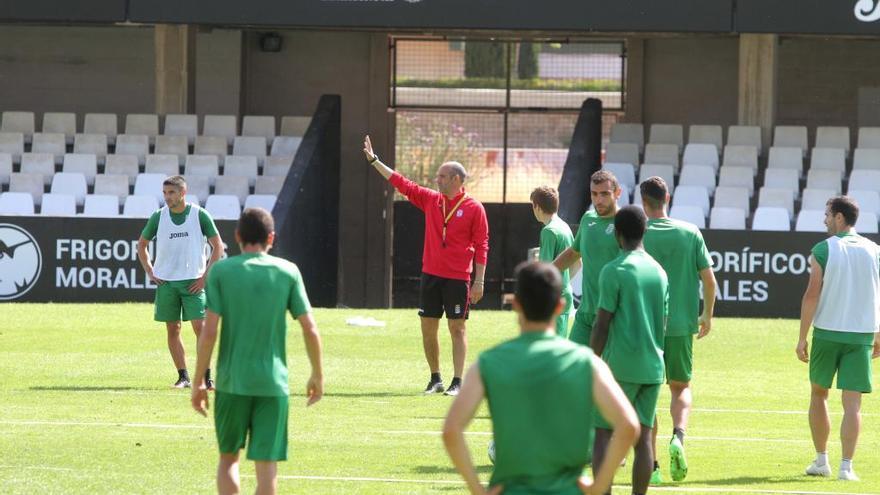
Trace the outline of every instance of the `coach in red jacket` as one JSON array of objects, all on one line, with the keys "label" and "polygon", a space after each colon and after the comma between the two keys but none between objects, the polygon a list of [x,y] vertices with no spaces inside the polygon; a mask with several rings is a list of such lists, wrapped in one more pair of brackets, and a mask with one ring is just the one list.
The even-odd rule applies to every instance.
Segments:
[{"label": "coach in red jacket", "polygon": [[[453,396],[459,394],[467,347],[465,322],[468,317],[469,304],[475,304],[482,298],[488,251],[488,223],[483,205],[465,192],[463,184],[467,176],[465,168],[459,162],[447,162],[440,166],[435,177],[438,191],[422,187],[384,165],[373,151],[368,135],[364,143],[364,152],[370,164],[402,194],[425,214],[425,229],[419,309],[424,351],[431,373],[430,380],[424,392],[428,394],[443,392],[444,388],[440,373],[439,358],[439,320],[445,311],[453,346],[454,375],[449,387],[444,393]],[[475,264],[474,280],[471,286],[471,271]]]}]

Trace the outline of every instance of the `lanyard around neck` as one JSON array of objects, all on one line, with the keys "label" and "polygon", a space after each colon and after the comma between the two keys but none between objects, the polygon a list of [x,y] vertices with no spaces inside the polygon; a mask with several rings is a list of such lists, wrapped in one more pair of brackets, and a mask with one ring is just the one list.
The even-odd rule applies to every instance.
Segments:
[{"label": "lanyard around neck", "polygon": [[447,215],[446,208],[446,198],[441,196],[442,211],[444,219],[443,223],[442,236],[442,245],[445,249],[446,243],[446,238],[447,226],[452,217],[467,197],[467,194],[462,194],[462,196],[449,213]]}]

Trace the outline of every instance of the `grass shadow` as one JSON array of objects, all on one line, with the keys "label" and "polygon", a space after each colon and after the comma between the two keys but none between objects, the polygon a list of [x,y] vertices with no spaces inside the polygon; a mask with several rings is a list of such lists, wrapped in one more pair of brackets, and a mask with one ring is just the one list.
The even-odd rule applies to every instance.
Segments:
[{"label": "grass shadow", "polygon": [[388,392],[359,393],[333,392],[335,393],[328,393],[324,394],[324,397],[358,398],[379,398],[402,397],[416,397],[417,394],[398,393]]},{"label": "grass shadow", "polygon": [[[424,465],[426,466],[417,466],[412,469],[412,473],[423,474],[458,474],[454,467],[448,466]],[[493,465],[480,465],[474,467],[479,474],[487,474],[493,471]]]},{"label": "grass shadow", "polygon": [[[764,484],[799,483],[819,481],[826,481],[826,478],[812,477],[801,474],[786,476],[745,476],[725,478],[711,479],[695,481],[697,483],[713,486],[747,486]],[[669,484],[675,486],[674,482]]]},{"label": "grass shadow", "polygon": [[83,392],[110,391],[114,392],[131,391],[155,391],[160,390],[154,388],[132,387],[95,386],[33,386],[28,389],[34,391],[54,391],[77,392]]}]

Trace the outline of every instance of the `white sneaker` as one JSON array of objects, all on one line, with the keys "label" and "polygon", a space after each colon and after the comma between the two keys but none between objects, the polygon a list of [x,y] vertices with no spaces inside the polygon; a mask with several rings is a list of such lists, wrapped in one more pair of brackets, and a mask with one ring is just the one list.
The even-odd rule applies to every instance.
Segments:
[{"label": "white sneaker", "polygon": [[[816,464],[815,460],[805,469],[805,474],[810,476],[814,476],[831,477],[831,472],[830,467],[827,463],[820,466]],[[843,471],[840,472],[843,473]]]},{"label": "white sneaker", "polygon": [[856,475],[852,469],[846,470],[840,469],[838,475],[838,479],[846,481],[859,481],[859,477]]}]

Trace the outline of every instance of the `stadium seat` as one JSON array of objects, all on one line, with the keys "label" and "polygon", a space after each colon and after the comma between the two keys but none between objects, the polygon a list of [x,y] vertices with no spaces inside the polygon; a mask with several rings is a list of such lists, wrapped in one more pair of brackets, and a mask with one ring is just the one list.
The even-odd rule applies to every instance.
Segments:
[{"label": "stadium seat", "polygon": [[120,205],[118,197],[114,195],[108,195],[95,194],[86,196],[82,216],[87,217],[115,217],[119,216],[119,209]]},{"label": "stadium seat", "polygon": [[280,136],[286,136],[303,137],[305,134],[311,121],[311,117],[307,116],[283,116],[281,120],[281,125]]},{"label": "stadium seat", "polygon": [[782,147],[774,146],[769,149],[768,164],[768,168],[785,168],[797,170],[799,177],[803,175],[804,171],[802,150],[794,147]]},{"label": "stadium seat", "polygon": [[213,155],[187,155],[184,171],[184,175],[188,181],[192,176],[205,176],[209,178],[209,184],[213,186],[213,179],[219,175],[219,166],[217,156]]},{"label": "stadium seat", "polygon": [[178,159],[177,155],[169,154],[156,154],[146,156],[145,173],[150,174],[161,174],[165,177],[180,175],[180,168],[178,164]]},{"label": "stadium seat", "polygon": [[855,200],[859,208],[860,212],[869,212],[877,214],[880,214],[880,193],[874,191],[858,190],[856,189],[848,191],[848,196]]},{"label": "stadium seat", "polygon": [[163,182],[168,177],[166,174],[148,173],[144,173],[137,176],[134,188],[134,195],[139,196],[151,196],[160,204],[164,203],[163,188]]},{"label": "stadium seat", "polygon": [[789,126],[779,125],[774,127],[774,136],[773,147],[790,147],[797,148],[801,151],[802,157],[806,157],[809,148],[807,136],[807,130],[806,126]]},{"label": "stadium seat", "polygon": [[225,176],[237,176],[247,178],[249,186],[254,186],[258,171],[257,158],[252,156],[227,156],[223,174]]},{"label": "stadium seat", "polygon": [[684,143],[683,136],[683,126],[676,124],[651,124],[650,129],[649,144],[662,144],[675,145],[678,153],[680,153]]},{"label": "stadium seat", "polygon": [[271,213],[277,200],[277,195],[254,194],[247,197],[244,204],[244,208],[260,207],[265,209]]},{"label": "stadium seat", "polygon": [[817,129],[815,146],[819,148],[836,148],[843,149],[847,157],[849,156],[851,147],[850,136],[850,131],[849,127],[841,127],[819,126]]},{"label": "stadium seat", "polygon": [[12,158],[10,154],[6,153],[0,153],[0,186],[8,185],[9,181],[9,177],[13,170]]},{"label": "stadium seat", "polygon": [[131,195],[126,197],[123,209],[123,216],[135,218],[149,218],[159,207],[159,203],[153,195]]},{"label": "stadium seat", "polygon": [[34,133],[31,148],[31,152],[36,153],[49,153],[53,155],[56,164],[60,165],[63,161],[63,157],[66,152],[66,144],[64,134],[58,133]]},{"label": "stadium seat", "polygon": [[146,155],[149,154],[150,144],[150,137],[147,135],[122,134],[117,136],[117,140],[116,144],[115,153],[122,154],[133,155],[137,156],[139,165],[144,165]]},{"label": "stadium seat", "polygon": [[245,136],[262,137],[266,138],[267,142],[272,142],[276,135],[276,122],[274,116],[259,116],[245,115],[242,120],[242,125],[241,136]]},{"label": "stadium seat", "polygon": [[747,126],[733,125],[728,128],[727,146],[750,146],[754,148],[757,156],[763,154],[763,144],[761,130],[760,126]]},{"label": "stadium seat", "polygon": [[111,145],[115,145],[116,137],[118,133],[117,116],[113,114],[87,113],[84,118],[83,134],[102,134],[106,136],[106,142]]},{"label": "stadium seat", "polygon": [[[632,204],[638,205],[642,205],[642,201],[640,189],[637,185],[633,192]],[[667,186],[670,197],[674,197],[674,188],[671,186]]]},{"label": "stadium seat", "polygon": [[73,173],[81,173],[85,178],[88,185],[90,186],[94,185],[96,174],[97,176],[97,163],[95,155],[91,154],[81,154],[74,153],[70,154],[65,154],[62,167],[62,172]]},{"label": "stadium seat", "polygon": [[5,153],[9,153],[12,157],[14,163],[19,164],[21,160],[21,156],[24,151],[24,138],[22,133],[4,133],[0,132],[0,152]]},{"label": "stadium seat", "polygon": [[[298,137],[277,136],[273,139],[270,152],[270,156],[295,156],[298,149],[303,139]],[[625,161],[622,163],[631,163],[634,165],[638,163],[638,161],[633,162]],[[608,160],[606,155],[606,162],[612,161],[614,160]]]},{"label": "stadium seat", "polygon": [[131,155],[125,155],[113,154],[107,156],[104,170],[104,174],[124,175],[128,177],[129,182],[129,186],[133,186],[136,178],[139,172],[138,157]]},{"label": "stadium seat", "polygon": [[677,170],[679,166],[679,150],[675,145],[667,144],[648,143],[645,148],[644,161],[645,164],[660,164],[671,165]]},{"label": "stadium seat", "polygon": [[737,187],[719,186],[716,190],[714,205],[715,207],[736,208],[742,211],[748,216],[750,206],[749,195],[747,189],[742,187]]},{"label": "stadium seat", "polygon": [[880,170],[880,148],[857,148],[854,153],[853,160],[853,170]]},{"label": "stadium seat", "polygon": [[[148,142],[151,146],[155,142],[155,138],[159,133],[159,118],[157,114],[127,114],[125,122],[125,134],[130,135],[144,135],[148,137]],[[118,148],[115,152],[119,153]]]},{"label": "stadium seat", "polygon": [[203,155],[213,155],[217,156],[220,163],[223,163],[228,153],[228,147],[225,138],[216,136],[197,136],[195,140],[194,150],[194,154]]},{"label": "stadium seat", "polygon": [[98,164],[101,165],[105,164],[105,158],[107,154],[108,146],[108,136],[101,134],[77,134],[74,138],[74,143],[73,152],[79,154],[91,154],[95,155]]},{"label": "stadium seat", "polygon": [[65,137],[65,142],[68,146],[73,144],[74,135],[77,133],[76,120],[76,116],[74,113],[60,112],[45,112],[43,116],[41,129],[42,133],[62,133]]},{"label": "stadium seat", "polygon": [[669,215],[672,218],[682,221],[689,222],[699,228],[705,228],[705,216],[702,209],[698,206],[680,205],[674,205],[671,209]]},{"label": "stadium seat", "polygon": [[284,178],[275,176],[261,176],[256,178],[254,194],[263,195],[271,195],[278,196],[280,193],[284,183]]},{"label": "stadium seat", "polygon": [[215,195],[232,195],[237,197],[240,205],[250,193],[249,180],[247,177],[239,176],[220,176],[216,178],[214,192]]},{"label": "stadium seat", "polygon": [[258,165],[262,166],[266,156],[266,151],[267,147],[265,138],[261,137],[245,137],[241,136],[234,139],[233,150],[233,155],[240,156],[253,156],[257,157]]},{"label": "stadium seat", "polygon": [[795,198],[799,197],[800,187],[798,173],[796,170],[783,168],[773,169],[769,168],[765,170],[764,183],[764,187],[779,188],[783,188],[791,190],[795,194]]},{"label": "stadium seat", "polygon": [[155,143],[154,153],[158,155],[176,155],[178,159],[178,165],[183,165],[186,157],[190,153],[186,136],[169,136],[161,135],[156,137],[156,145]]},{"label": "stadium seat", "polygon": [[618,180],[620,184],[625,186],[631,191],[635,185],[635,176],[634,165],[627,163],[616,163],[606,162],[602,167],[602,169],[610,171]]},{"label": "stadium seat", "polygon": [[95,195],[112,195],[117,197],[117,204],[122,205],[125,197],[129,196],[129,178],[127,175],[105,174],[101,174],[95,177],[94,192]]},{"label": "stadium seat", "polygon": [[33,215],[35,210],[35,202],[31,194],[26,192],[5,192],[0,195],[0,215]]},{"label": "stadium seat", "polygon": [[723,131],[721,125],[692,125],[689,127],[688,138],[688,144],[703,144],[714,145],[717,153],[723,148]]},{"label": "stadium seat", "polygon": [[10,173],[9,192],[14,192],[29,193],[33,200],[33,204],[40,206],[42,197],[45,187],[45,181],[42,174],[20,173]]},{"label": "stadium seat", "polygon": [[767,207],[782,208],[786,210],[790,220],[794,218],[794,200],[795,192],[789,189],[782,189],[762,187],[759,192],[758,207]]},{"label": "stadium seat", "polygon": [[722,167],[747,167],[753,170],[753,175],[757,175],[758,167],[758,148],[751,145],[734,145],[728,144],[724,149]]},{"label": "stadium seat", "polygon": [[185,177],[187,184],[187,198],[193,202],[197,202],[192,197],[197,197],[199,200],[199,204],[204,204],[204,200],[210,195],[210,186],[214,183],[216,176],[209,177],[209,176],[194,175]]},{"label": "stadium seat", "polygon": [[660,165],[644,164],[639,169],[639,184],[648,178],[656,176],[661,177],[666,183],[668,188],[673,188],[675,183],[674,180],[674,167],[671,165]]},{"label": "stadium seat", "polygon": [[620,189],[621,193],[619,197],[617,202],[619,207],[627,206],[631,204],[630,197],[630,193],[631,189],[624,184],[620,184]]},{"label": "stadium seat", "polygon": [[825,215],[824,204],[822,209],[801,209],[796,220],[795,231],[802,232],[828,232],[824,222]]},{"label": "stadium seat", "polygon": [[203,206],[204,203],[198,195],[187,192],[185,200],[186,200],[186,203],[190,204],[194,204],[198,205]]},{"label": "stadium seat", "polygon": [[77,206],[81,206],[88,191],[87,186],[86,179],[84,175],[80,173],[61,172],[55,174],[52,179],[50,191],[56,194],[70,194],[75,197]]},{"label": "stadium seat", "polygon": [[25,143],[31,143],[33,134],[35,133],[35,117],[33,112],[9,111],[4,111],[2,114],[2,121],[0,121],[0,132],[9,133],[22,133]]},{"label": "stadium seat", "polygon": [[692,206],[700,208],[705,218],[709,215],[710,205],[709,195],[707,189],[701,186],[678,186],[675,190],[672,196],[672,205],[688,206]]},{"label": "stadium seat", "polygon": [[234,220],[238,219],[241,213],[240,199],[234,195],[215,194],[207,198],[205,205],[205,209],[209,212],[214,219],[223,220]]},{"label": "stadium seat", "polygon": [[187,136],[188,145],[193,146],[198,135],[198,119],[197,115],[187,114],[169,114],[165,116],[163,135],[174,136]]},{"label": "stadium seat", "polygon": [[[616,163],[628,163],[634,165],[640,164],[638,144],[632,143],[613,143],[609,142],[606,146],[605,151],[605,162]],[[275,151],[274,141],[273,143],[273,151],[270,155],[278,155]],[[292,155],[296,153],[295,152],[290,154]]]},{"label": "stadium seat", "polygon": [[721,166],[718,185],[729,187],[742,187],[746,189],[750,197],[754,194],[754,177],[752,169],[745,167],[739,167]]},{"label": "stadium seat", "polygon": [[262,175],[267,176],[281,176],[286,177],[291,167],[292,167],[293,157],[287,156],[267,156],[263,168]]},{"label": "stadium seat", "polygon": [[682,165],[702,165],[709,166],[713,169],[713,173],[719,168],[719,149],[712,144],[688,144],[685,148],[682,160]]},{"label": "stadium seat", "polygon": [[850,175],[849,179],[848,188],[853,188],[854,184],[856,189],[865,190],[871,190],[880,192],[880,170],[853,170]]},{"label": "stadium seat", "polygon": [[876,214],[871,212],[860,212],[855,225],[856,232],[863,234],[878,234],[878,218]]},{"label": "stadium seat", "polygon": [[880,149],[880,127],[859,127],[857,148],[861,148]]},{"label": "stadium seat", "polygon": [[51,184],[52,178],[56,170],[54,156],[47,153],[24,153],[22,156],[22,161],[20,169],[21,173],[34,174],[38,174],[43,176],[45,186]]},{"label": "stadium seat", "polygon": [[819,189],[805,188],[803,191],[803,197],[801,203],[801,210],[820,210],[824,211],[827,201],[836,195],[834,190],[828,189]]},{"label": "stadium seat", "polygon": [[639,123],[616,123],[611,126],[609,140],[613,143],[630,143],[638,145],[639,153],[643,152],[645,143],[644,134],[644,126]]},{"label": "stadium seat", "polygon": [[745,230],[745,220],[747,215],[746,211],[739,208],[727,207],[713,207],[710,216],[710,229],[741,230]]},{"label": "stadium seat", "polygon": [[203,123],[203,136],[214,136],[226,138],[227,146],[232,145],[235,138],[238,135],[236,117],[232,115],[205,115]]},{"label": "stadium seat", "polygon": [[715,170],[713,167],[706,165],[697,165],[689,164],[683,166],[681,172],[679,179],[679,186],[702,186],[706,188],[710,198],[714,193],[716,185]]},{"label": "stadium seat", "polygon": [[810,170],[818,169],[833,170],[839,171],[841,174],[845,172],[846,166],[846,155],[843,149],[839,148],[832,148],[814,147],[812,151],[810,163]]},{"label": "stadium seat", "polygon": [[71,194],[55,193],[48,193],[43,195],[42,204],[40,212],[40,216],[76,216],[76,200],[75,196]]},{"label": "stadium seat", "polygon": [[761,231],[791,231],[791,218],[789,212],[785,208],[773,207],[759,206],[755,211],[752,223],[752,230]]},{"label": "stadium seat", "polygon": [[833,189],[836,195],[841,193],[842,172],[836,170],[818,169],[811,168],[807,176],[806,188],[815,189]]}]

